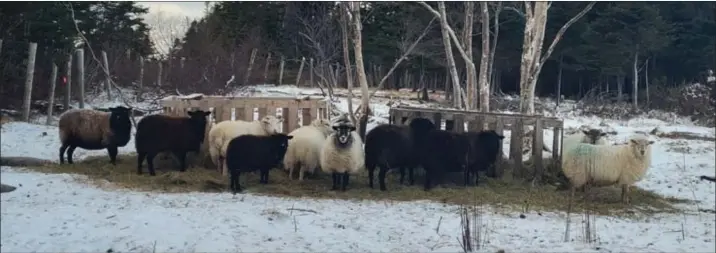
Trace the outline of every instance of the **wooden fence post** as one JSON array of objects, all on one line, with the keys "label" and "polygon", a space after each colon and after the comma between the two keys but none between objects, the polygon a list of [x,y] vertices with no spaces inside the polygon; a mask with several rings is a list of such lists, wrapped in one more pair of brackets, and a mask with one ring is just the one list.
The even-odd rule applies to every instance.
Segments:
[{"label": "wooden fence post", "polygon": [[1,56],[3,41],[3,39],[0,39],[0,54]]},{"label": "wooden fence post", "polygon": [[144,60],[143,56],[139,56],[139,66],[140,70],[139,74],[138,83],[139,88],[141,89],[143,88],[144,70]]},{"label": "wooden fence post", "polygon": [[69,56],[66,66],[66,75],[65,92],[65,96],[64,100],[63,109],[66,111],[70,109],[71,96],[72,90],[71,80],[72,74],[72,66],[73,54],[71,51],[68,56]]},{"label": "wooden fence post", "polygon": [[27,63],[26,72],[25,89],[24,93],[23,110],[23,119],[25,122],[29,122],[31,101],[32,88],[32,84],[34,75],[34,71],[35,59],[37,48],[37,43],[30,42],[29,46]]},{"label": "wooden fence post", "polygon": [[79,108],[83,109],[84,107],[85,99],[84,101],[85,91],[85,76],[84,55],[84,50],[82,49],[78,49],[77,52],[77,59],[78,77],[79,99]]},{"label": "wooden fence post", "polygon": [[58,71],[58,66],[53,62],[52,66],[51,81],[50,96],[49,94],[48,105],[47,114],[46,125],[50,125],[51,124],[54,106],[55,97],[55,93],[56,83]]},{"label": "wooden fence post", "polygon": [[295,85],[298,87],[300,83],[301,73],[302,75],[304,65],[305,63],[305,57],[302,57],[302,58],[298,73],[297,74],[296,81]]},{"label": "wooden fence post", "polygon": [[283,83],[283,77],[285,62],[284,56],[281,56],[280,66],[279,77],[278,83],[280,87]]},{"label": "wooden fence post", "polygon": [[107,99],[111,101],[111,75],[109,70],[108,59],[106,51],[102,51],[102,55],[104,68],[105,77],[106,75],[105,90],[107,95]]},{"label": "wooden fence post", "polygon": [[162,76],[163,68],[161,60],[157,60],[158,69],[157,76],[156,85],[159,87],[163,86],[162,85]]}]

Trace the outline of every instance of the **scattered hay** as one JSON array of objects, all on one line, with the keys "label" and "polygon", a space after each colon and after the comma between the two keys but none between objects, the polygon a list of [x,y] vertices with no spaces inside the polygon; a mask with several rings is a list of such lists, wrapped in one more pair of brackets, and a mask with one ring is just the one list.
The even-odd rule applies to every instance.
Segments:
[{"label": "scattered hay", "polygon": [[[367,188],[367,173],[351,177],[348,191],[342,192],[330,191],[331,185],[330,175],[319,173],[309,174],[303,182],[288,179],[287,174],[282,170],[272,170],[268,185],[259,185],[258,180],[258,173],[248,173],[242,176],[241,183],[250,192],[265,195],[288,197],[328,198],[333,199],[403,201],[428,200],[448,204],[465,205],[484,204],[504,208],[522,208],[529,204],[530,210],[547,211],[565,211],[570,191],[557,191],[553,185],[539,184],[533,187],[509,178],[498,180],[482,177],[479,187],[463,187],[462,173],[447,174],[443,184],[428,192],[423,191],[422,182],[422,173],[416,173],[416,186],[399,185],[397,173],[389,173],[387,180],[388,192],[378,191],[376,175],[376,189]],[[157,167],[158,175],[154,177],[149,176],[144,165],[145,173],[141,175],[136,175],[136,157],[132,155],[119,156],[117,167],[110,165],[106,156],[91,157],[71,165],[54,164],[30,168],[49,173],[70,173],[87,175],[92,182],[111,182],[113,186],[148,191],[173,192],[227,192],[228,179],[223,178],[217,171],[205,169],[201,167],[190,168],[184,173]],[[590,191],[590,199],[597,203],[587,205],[596,213],[602,215],[622,215],[649,214],[661,212],[678,212],[673,203],[684,203],[684,200],[663,197],[652,192],[634,187],[631,194],[632,205],[625,207],[620,201],[619,188],[595,188]],[[577,213],[586,207],[582,199],[585,195],[580,193],[574,209]]]}]

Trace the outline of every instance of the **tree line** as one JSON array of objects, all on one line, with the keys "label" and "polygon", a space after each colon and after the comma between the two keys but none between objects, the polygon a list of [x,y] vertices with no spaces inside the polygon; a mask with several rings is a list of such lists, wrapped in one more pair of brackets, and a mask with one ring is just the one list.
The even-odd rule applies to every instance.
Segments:
[{"label": "tree line", "polygon": [[[341,5],[331,2],[220,2],[208,7],[206,16],[191,23],[183,38],[176,38],[168,54],[156,55],[149,37],[149,28],[141,17],[147,10],[132,2],[72,2],[77,22],[73,22],[66,2],[30,2],[0,5],[0,29],[4,43],[1,51],[3,79],[0,90],[4,97],[21,91],[27,47],[23,42],[37,42],[39,46],[36,71],[37,89],[47,89],[49,64],[62,61],[74,49],[87,46],[78,37],[82,33],[95,51],[108,51],[113,78],[120,84],[137,83],[139,58],[145,59],[144,83],[161,81],[181,91],[211,91],[219,88],[265,82],[278,83],[280,65],[285,67],[284,80],[295,80],[300,68],[304,76],[315,75],[314,85],[347,87],[345,69],[355,71],[355,64],[346,64],[341,37]],[[558,93],[567,97],[580,98],[586,94],[608,93],[620,100],[633,100],[634,83],[640,90],[649,87],[670,87],[693,82],[703,82],[707,71],[716,66],[716,4],[708,2],[598,2],[565,30],[540,68],[534,93],[539,96],[553,96]],[[490,92],[519,92],[524,48],[525,26],[539,6],[528,10],[522,2],[497,2],[485,3],[444,2],[445,21],[440,18],[440,6],[435,2],[426,3],[434,12],[417,2],[362,2],[358,7],[361,15],[362,57],[369,86],[376,86],[401,56],[406,56],[384,83],[383,88],[446,89],[448,96],[460,97],[454,83],[467,91],[471,78],[489,83]],[[542,56],[563,26],[586,8],[584,2],[553,2],[543,7],[548,8],[541,52]],[[442,28],[446,23],[459,39],[450,47],[456,72],[451,74]],[[488,50],[486,70],[481,72],[482,52]],[[465,96],[470,101],[478,99],[476,90],[469,90]],[[474,70],[463,60],[464,56],[473,57]],[[640,101],[649,91],[636,93]],[[350,46],[348,57],[355,57],[354,48]],[[294,82],[281,80],[285,84]]]}]

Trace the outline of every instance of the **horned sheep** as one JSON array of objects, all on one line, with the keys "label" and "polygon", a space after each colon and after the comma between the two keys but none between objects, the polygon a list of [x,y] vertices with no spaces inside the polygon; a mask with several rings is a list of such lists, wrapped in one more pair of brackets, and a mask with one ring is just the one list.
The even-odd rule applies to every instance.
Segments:
[{"label": "horned sheep", "polygon": [[189,117],[181,116],[182,117],[156,114],[144,117],[137,125],[137,129],[135,137],[135,144],[137,155],[137,174],[142,174],[142,163],[146,157],[150,176],[156,176],[153,160],[155,156],[161,152],[170,151],[180,160],[180,171],[186,171],[186,156],[187,152],[194,152],[199,153],[201,145],[205,138],[205,131],[207,124],[207,117],[211,113],[204,111],[188,111]]},{"label": "horned sheep", "polygon": [[59,135],[61,143],[60,152],[60,164],[64,163],[64,154],[67,153],[67,160],[69,164],[73,164],[73,152],[77,147],[89,150],[107,149],[110,159],[111,164],[116,164],[116,159],[118,152],[118,147],[124,147],[129,141],[131,137],[131,123],[129,114],[132,109],[121,106],[109,108],[109,113],[91,109],[73,109],[66,112],[61,115],[58,123],[59,129]]},{"label": "horned sheep", "polygon": [[651,146],[654,142],[647,139],[647,137],[642,135],[633,135],[626,144],[610,145],[596,145],[583,143],[579,143],[568,149],[564,149],[562,171],[569,180],[571,185],[571,194],[574,195],[576,189],[590,183],[595,186],[607,186],[616,184],[622,186],[622,194],[621,199],[623,203],[629,203],[629,199],[628,194],[630,186],[644,177],[651,163]]},{"label": "horned sheep", "polygon": [[318,118],[312,121],[310,125],[299,127],[288,134],[294,138],[289,141],[288,148],[283,161],[284,169],[288,170],[289,179],[292,179],[293,172],[296,168],[299,172],[299,181],[302,181],[306,172],[310,173],[314,173],[316,168],[320,167],[320,154],[323,144],[326,139],[333,131],[330,120]]},{"label": "horned sheep", "polygon": [[249,135],[264,136],[281,132],[279,128],[283,122],[282,118],[271,115],[267,115],[258,120],[249,122],[241,120],[231,121],[229,120],[220,122],[214,125],[209,132],[208,137],[209,153],[212,161],[217,167],[218,165],[220,171],[225,168],[225,156],[228,143],[234,138],[243,135]]},{"label": "horned sheep", "polygon": [[344,115],[340,118],[332,125],[335,132],[330,135],[324,142],[321,152],[320,159],[320,165],[323,172],[331,173],[333,182],[332,186],[332,190],[338,190],[339,183],[341,186],[341,190],[345,192],[349,179],[349,175],[358,173],[364,165],[364,157],[362,141],[358,133],[356,133],[354,124]]}]

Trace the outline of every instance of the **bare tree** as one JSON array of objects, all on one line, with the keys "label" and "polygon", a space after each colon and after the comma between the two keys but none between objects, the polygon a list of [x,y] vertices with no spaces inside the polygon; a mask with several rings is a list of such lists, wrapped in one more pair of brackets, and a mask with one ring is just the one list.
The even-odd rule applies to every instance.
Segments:
[{"label": "bare tree", "polygon": [[563,35],[569,27],[588,12],[594,6],[595,2],[591,2],[580,12],[563,25],[558,32],[545,54],[541,53],[543,46],[547,15],[551,2],[524,2],[525,9],[523,15],[525,18],[525,30],[523,40],[523,51],[520,72],[520,112],[528,114],[534,114],[534,96],[536,83],[542,67],[551,54]]},{"label": "bare tree", "polygon": [[369,93],[367,79],[364,66],[362,50],[362,44],[360,4],[362,2],[345,2],[349,8],[347,9],[351,11],[346,13],[350,14],[349,18],[352,22],[352,38],[354,49],[356,72],[361,89],[361,107],[362,109],[358,124],[359,126],[358,130],[362,140],[365,139],[366,128],[369,114],[370,114],[369,101]]},{"label": "bare tree", "polygon": [[332,87],[337,86],[338,76],[335,76],[335,70],[332,70],[332,64],[336,62],[340,55],[341,51],[341,38],[334,35],[341,29],[336,26],[333,17],[327,13],[319,13],[316,15],[306,16],[299,13],[296,18],[300,24],[299,38],[296,43],[305,45],[311,50],[312,56],[315,60],[314,73],[319,79],[317,83],[322,90],[325,86],[328,90],[329,96],[332,97],[333,93]]},{"label": "bare tree", "polygon": [[455,106],[459,108],[467,108],[462,105],[467,103],[464,92],[461,88],[454,58],[452,54],[452,48],[450,39],[451,37],[466,63],[467,69],[467,76],[471,83],[476,83],[475,67],[470,56],[465,51],[461,45],[453,29],[449,25],[447,21],[447,16],[444,2],[438,2],[438,6],[439,12],[426,3],[422,1],[418,3],[431,12],[440,19],[442,36],[448,62],[448,66],[453,83],[455,101]]},{"label": "bare tree", "polygon": [[[479,77],[480,110],[481,112],[489,112],[489,79],[490,75],[489,70],[490,65],[489,61],[492,54],[490,46],[490,17],[487,2],[480,2],[481,8],[481,18],[482,22],[481,25],[482,49],[480,62]],[[481,128],[484,126],[479,126],[477,127]]]},{"label": "bare tree", "polygon": [[181,38],[189,27],[191,23],[189,17],[183,17],[175,15],[171,15],[164,11],[160,11],[147,14],[145,19],[150,28],[150,37],[155,46],[155,50],[160,54],[167,55],[170,51],[174,44],[174,41]]}]

